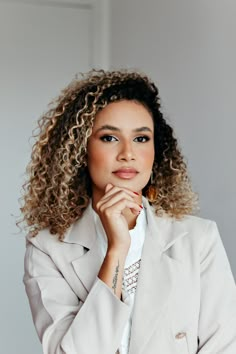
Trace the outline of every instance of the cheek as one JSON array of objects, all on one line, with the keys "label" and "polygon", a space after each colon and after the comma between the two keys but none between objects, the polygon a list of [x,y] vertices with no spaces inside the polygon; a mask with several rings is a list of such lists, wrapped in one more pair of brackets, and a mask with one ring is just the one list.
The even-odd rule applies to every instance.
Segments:
[{"label": "cheek", "polygon": [[145,150],[139,153],[141,154],[139,155],[142,160],[143,160],[143,164],[148,167],[149,166],[153,167],[152,166],[154,161],[154,149],[147,149],[149,150]]},{"label": "cheek", "polygon": [[[105,165],[106,165],[109,158],[109,154],[99,147],[100,146],[96,147],[93,146],[93,149],[88,149],[88,166],[89,170],[98,171],[99,169],[103,169]],[[106,156],[106,158],[103,157]]]},{"label": "cheek", "polygon": [[96,170],[102,162],[102,159],[99,157],[100,156],[94,153],[93,153],[88,156],[88,166],[89,170]]}]

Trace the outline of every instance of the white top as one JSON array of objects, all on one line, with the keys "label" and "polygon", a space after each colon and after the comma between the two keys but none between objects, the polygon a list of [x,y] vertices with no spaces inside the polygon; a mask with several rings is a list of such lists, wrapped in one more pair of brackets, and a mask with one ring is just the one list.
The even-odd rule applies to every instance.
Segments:
[{"label": "white top", "polygon": [[[119,354],[128,354],[129,348],[130,337],[132,322],[133,309],[134,305],[135,293],[137,285],[139,271],[141,259],[142,249],[145,237],[147,222],[145,209],[143,209],[137,218],[135,228],[129,231],[131,238],[131,243],[127,257],[125,262],[125,266],[123,278],[122,293],[122,298],[123,302],[131,307],[131,314],[129,320],[128,320],[124,329],[121,344],[119,348]],[[100,239],[101,249],[104,256],[105,257],[107,250],[107,238],[103,227],[99,217],[95,211],[93,210],[94,217],[96,230],[97,234]]]}]

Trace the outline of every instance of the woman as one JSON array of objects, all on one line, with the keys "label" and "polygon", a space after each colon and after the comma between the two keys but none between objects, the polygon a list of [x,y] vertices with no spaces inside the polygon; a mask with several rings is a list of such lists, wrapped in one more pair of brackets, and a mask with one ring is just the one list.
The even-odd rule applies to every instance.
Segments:
[{"label": "woman", "polygon": [[33,149],[31,162],[28,168],[29,179],[25,186],[24,204],[22,211],[29,228],[25,261],[24,281],[36,329],[42,344],[44,353],[51,354],[128,354],[178,354],[234,354],[236,350],[236,289],[228,260],[215,223],[191,215],[196,207],[196,197],[192,191],[185,164],[170,126],[166,123],[161,112],[157,88],[146,76],[136,72],[120,71],[111,72],[91,71],[87,76],[73,81],[62,93],[51,109],[40,120],[38,138]]}]

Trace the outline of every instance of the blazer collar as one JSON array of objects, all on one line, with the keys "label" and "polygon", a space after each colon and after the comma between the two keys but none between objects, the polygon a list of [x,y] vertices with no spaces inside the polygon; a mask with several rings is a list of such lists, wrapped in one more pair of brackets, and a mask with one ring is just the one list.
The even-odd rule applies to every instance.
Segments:
[{"label": "blazer collar", "polygon": [[186,235],[188,232],[185,225],[182,220],[177,220],[166,215],[160,216],[155,215],[155,209],[149,203],[146,198],[143,197],[143,204],[146,209],[148,225],[149,232],[151,237],[154,238],[159,245],[161,252],[165,252],[169,248],[180,238]]},{"label": "blazer collar", "polygon": [[[146,209],[147,220],[148,224],[148,228],[150,231],[150,236],[156,239],[156,240],[159,245],[161,252],[164,252],[175,243],[177,239],[186,235],[187,231],[185,227],[185,223],[167,216],[156,216],[154,208],[151,206],[145,197],[142,198],[144,208]],[[96,233],[95,224],[92,206],[91,201],[84,212],[82,217],[73,224],[68,230],[65,235],[63,242],[68,243],[73,243],[78,244],[88,249],[91,249],[95,242],[97,237]]]},{"label": "blazer collar", "polygon": [[91,249],[96,239],[96,232],[94,219],[92,205],[91,200],[88,206],[85,210],[81,218],[74,223],[67,231],[64,238],[63,242],[68,243],[72,243],[78,244],[88,249]]}]

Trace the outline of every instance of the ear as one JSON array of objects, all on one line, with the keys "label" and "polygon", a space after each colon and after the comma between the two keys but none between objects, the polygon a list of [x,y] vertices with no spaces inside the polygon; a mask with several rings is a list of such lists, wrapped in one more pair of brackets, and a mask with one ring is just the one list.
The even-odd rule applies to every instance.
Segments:
[{"label": "ear", "polygon": [[105,193],[106,193],[111,189],[113,188],[113,185],[109,183],[108,183],[105,188]]}]

